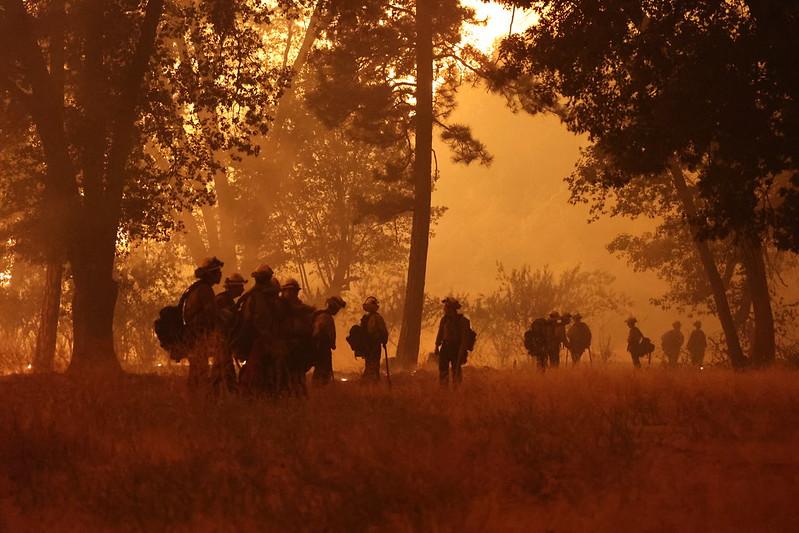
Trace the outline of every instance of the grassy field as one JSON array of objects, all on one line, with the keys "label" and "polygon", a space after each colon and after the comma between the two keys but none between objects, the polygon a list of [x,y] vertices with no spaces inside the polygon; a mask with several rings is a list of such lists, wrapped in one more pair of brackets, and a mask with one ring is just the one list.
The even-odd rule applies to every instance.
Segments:
[{"label": "grassy field", "polygon": [[440,391],[432,373],[396,376],[392,392],[348,382],[312,392],[308,400],[250,401],[233,398],[214,402],[188,395],[180,378],[130,375],[102,384],[75,383],[61,376],[20,376],[0,379],[0,531],[134,530],[293,531],[799,531],[799,374],[780,370],[735,374],[730,372],[642,371],[609,368],[569,370],[545,374],[468,369],[463,387],[457,392]]}]

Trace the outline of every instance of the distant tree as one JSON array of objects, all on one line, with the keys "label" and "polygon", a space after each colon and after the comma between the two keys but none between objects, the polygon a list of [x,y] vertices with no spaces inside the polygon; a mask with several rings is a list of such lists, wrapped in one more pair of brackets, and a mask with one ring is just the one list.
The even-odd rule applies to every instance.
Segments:
[{"label": "distant tree", "polygon": [[330,130],[312,119],[306,141],[297,149],[296,164],[277,193],[274,215],[270,222],[277,240],[282,242],[286,255],[301,273],[306,289],[311,286],[311,279],[316,281],[320,290],[320,299],[350,290],[351,284],[365,278],[367,270],[380,268],[388,263],[401,264],[406,256],[410,230],[409,217],[392,214],[386,219],[373,207],[403,194],[391,183],[378,178],[387,156],[387,150],[355,141],[339,130]]},{"label": "distant tree", "polygon": [[546,317],[553,311],[574,313],[579,312],[588,320],[603,313],[620,311],[630,305],[627,297],[611,288],[614,278],[611,274],[600,270],[587,271],[577,266],[557,274],[547,266],[534,269],[528,265],[508,271],[502,264],[498,264],[497,271],[498,287],[490,293],[477,296],[468,303],[466,309],[481,340],[481,344],[489,343],[502,365],[514,354],[520,350],[524,332],[535,318]]}]

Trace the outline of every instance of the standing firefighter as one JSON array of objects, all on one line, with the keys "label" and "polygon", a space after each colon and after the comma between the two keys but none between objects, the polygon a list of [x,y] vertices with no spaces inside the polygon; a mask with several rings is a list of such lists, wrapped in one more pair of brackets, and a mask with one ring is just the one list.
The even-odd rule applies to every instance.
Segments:
[{"label": "standing firefighter", "polygon": [[644,336],[637,326],[637,318],[631,317],[626,320],[629,330],[627,345],[628,351],[631,355],[634,367],[641,368],[640,358],[647,355],[651,355],[654,347],[650,340]]},{"label": "standing firefighter", "polygon": [[592,334],[590,329],[586,323],[582,321],[582,317],[578,312],[573,315],[574,324],[567,330],[568,347],[572,360],[573,364],[578,364],[584,352],[590,349],[592,338]]},{"label": "standing firefighter", "polygon": [[361,318],[360,326],[363,333],[363,356],[365,360],[365,365],[363,376],[363,381],[379,381],[380,375],[380,367],[381,351],[386,345],[388,341],[388,331],[384,319],[378,312],[379,306],[379,302],[374,296],[370,296],[363,302],[363,309],[366,314]]},{"label": "standing firefighter", "polygon": [[240,273],[235,273],[225,279],[224,284],[224,290],[215,296],[215,300],[218,311],[219,310],[223,323],[231,322],[236,312],[236,301],[244,293],[244,287],[247,282]]},{"label": "standing firefighter", "polygon": [[299,282],[294,279],[289,279],[281,286],[281,298],[285,303],[287,314],[287,326],[286,335],[289,349],[288,366],[290,381],[290,392],[299,395],[306,395],[306,373],[313,366],[315,353],[313,338],[313,324],[315,308],[304,303],[299,297],[301,289]]},{"label": "standing firefighter", "polygon": [[694,324],[695,328],[691,333],[686,347],[690,355],[692,364],[701,367],[703,364],[707,342],[706,335],[702,329],[702,325],[700,321],[696,321]]},{"label": "standing firefighter", "polygon": [[684,336],[681,331],[681,324],[679,321],[675,321],[672,325],[672,329],[666,332],[661,339],[661,346],[663,351],[667,358],[669,367],[676,367],[678,363],[680,353],[684,343]]},{"label": "standing firefighter", "polygon": [[232,351],[230,347],[230,343],[237,318],[237,300],[244,291],[244,287],[247,282],[239,273],[235,273],[225,279],[224,286],[226,290],[216,295],[215,299],[224,345],[219,353],[214,356],[214,363],[211,369],[211,380],[215,394],[219,393],[223,388],[229,392],[234,392],[236,388],[236,374]]},{"label": "standing firefighter", "polygon": [[188,386],[195,390],[208,383],[209,372],[208,358],[212,356],[217,357],[222,349],[219,328],[219,317],[215,301],[213,286],[221,281],[221,269],[224,263],[215,257],[211,257],[204,260],[195,270],[195,276],[197,280],[188,291],[183,309],[183,318],[186,329],[185,341],[187,346],[189,365]]},{"label": "standing firefighter", "polygon": [[333,381],[332,353],[336,348],[336,330],[334,316],[342,309],[346,307],[345,301],[336,295],[327,299],[326,308],[315,313],[313,325],[313,337],[315,354],[314,361],[314,370],[311,381],[316,385],[325,385]]},{"label": "standing firefighter", "polygon": [[282,381],[287,381],[287,373],[285,369],[287,350],[283,332],[285,319],[285,312],[283,304],[279,299],[280,288],[273,276],[273,270],[267,265],[262,265],[251,274],[255,282],[252,289],[240,298],[241,315],[233,343],[234,350],[239,358],[245,361],[239,376],[239,381],[244,393],[275,393]]},{"label": "standing firefighter", "polygon": [[454,298],[448,297],[442,301],[444,308],[444,314],[440,322],[436,340],[435,350],[438,357],[439,374],[440,384],[444,386],[448,385],[451,377],[453,384],[458,385],[462,380],[462,366],[465,362],[469,351],[473,346],[473,334],[468,318],[458,312],[462,305]]},{"label": "standing firefighter", "polygon": [[537,318],[532,322],[530,328],[524,333],[524,345],[529,355],[536,359],[538,370],[545,371],[547,364],[547,345],[549,326],[547,319],[543,318]]}]

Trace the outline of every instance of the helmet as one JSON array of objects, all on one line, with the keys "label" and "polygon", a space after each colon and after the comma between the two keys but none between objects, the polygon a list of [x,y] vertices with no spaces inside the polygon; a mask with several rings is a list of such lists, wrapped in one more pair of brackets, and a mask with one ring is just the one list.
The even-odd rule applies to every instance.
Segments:
[{"label": "helmet", "polygon": [[372,296],[368,296],[365,300],[362,306],[364,310],[368,312],[369,308],[379,309],[379,302],[376,297]]},{"label": "helmet", "polygon": [[673,328],[678,329],[681,327],[681,322],[679,321],[675,321],[672,325]]},{"label": "helmet", "polygon": [[328,306],[336,306],[339,308],[344,308],[346,307],[346,303],[343,299],[338,296],[333,296],[329,298],[328,298],[326,302]]},{"label": "helmet", "polygon": [[578,312],[576,312],[570,316],[576,320],[582,319],[582,315]]},{"label": "helmet", "polygon": [[212,256],[206,258],[201,261],[195,270],[195,277],[200,277],[208,273],[212,272],[216,270],[220,270],[224,265],[224,263],[216,257]]},{"label": "helmet", "polygon": [[297,291],[301,290],[301,287],[299,283],[296,279],[290,278],[281,286],[282,291],[283,290],[297,290]]},{"label": "helmet", "polygon": [[550,318],[559,318],[560,316],[560,314],[556,311],[552,311],[549,315]]},{"label": "helmet", "polygon": [[624,321],[629,325],[638,323],[636,318],[631,316]]},{"label": "helmet", "polygon": [[241,285],[241,286],[245,285],[248,281],[244,279],[242,275],[238,273],[235,273],[225,279],[225,286]]},{"label": "helmet", "polygon": [[271,279],[273,275],[273,269],[268,265],[262,264],[251,274],[254,279],[262,278]]},{"label": "helmet", "polygon": [[693,323],[693,324],[695,327],[700,328],[702,326],[702,322],[698,320]]},{"label": "helmet", "polygon": [[450,306],[456,310],[461,308],[461,304],[460,303],[456,298],[452,297],[446,297],[442,302],[445,306],[450,307]]}]

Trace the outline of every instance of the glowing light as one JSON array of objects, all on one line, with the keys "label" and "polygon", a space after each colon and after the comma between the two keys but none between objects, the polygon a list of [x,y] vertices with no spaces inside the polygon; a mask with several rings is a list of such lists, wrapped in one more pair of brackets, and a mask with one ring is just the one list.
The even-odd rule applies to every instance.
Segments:
[{"label": "glowing light", "polygon": [[340,378],[340,381],[342,382],[346,382],[349,380],[346,378]]},{"label": "glowing light", "polygon": [[28,364],[27,366],[27,370],[32,370],[32,364]]},{"label": "glowing light", "polygon": [[468,25],[465,29],[465,43],[471,45],[485,53],[489,53],[495,48],[498,41],[508,35],[511,30],[511,19],[513,19],[512,33],[520,33],[536,23],[539,17],[531,11],[517,9],[514,17],[512,10],[493,3],[485,3],[481,0],[464,0],[462,4],[475,10],[477,20],[485,20],[485,25]]}]

